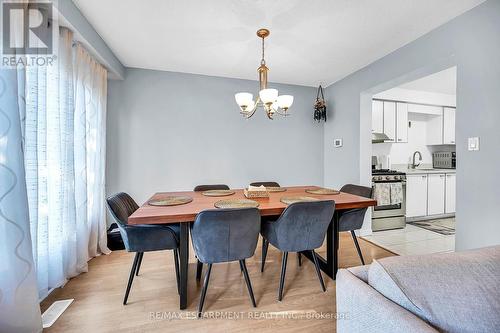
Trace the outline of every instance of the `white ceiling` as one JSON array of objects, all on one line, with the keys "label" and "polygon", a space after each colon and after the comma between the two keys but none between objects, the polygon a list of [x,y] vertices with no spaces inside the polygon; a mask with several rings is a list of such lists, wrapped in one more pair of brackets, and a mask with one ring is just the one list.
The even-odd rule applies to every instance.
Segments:
[{"label": "white ceiling", "polygon": [[313,86],[321,83],[327,85],[340,79],[412,41],[484,1],[484,0],[318,0],[311,1],[297,0],[150,0],[73,0],[77,6],[125,66],[247,79],[257,79],[256,69],[260,60],[260,42],[255,33],[258,28],[265,27],[271,29],[271,35],[266,41],[266,58],[270,73],[270,81]]},{"label": "white ceiling", "polygon": [[457,77],[456,66],[451,68],[447,69],[411,82],[399,86],[399,88],[422,91],[438,93],[453,95],[456,95],[456,83]]}]

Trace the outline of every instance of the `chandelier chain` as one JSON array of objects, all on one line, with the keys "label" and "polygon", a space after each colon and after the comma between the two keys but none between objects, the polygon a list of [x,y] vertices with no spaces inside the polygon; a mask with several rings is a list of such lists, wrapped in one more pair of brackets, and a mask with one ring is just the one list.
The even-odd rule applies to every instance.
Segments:
[{"label": "chandelier chain", "polygon": [[262,37],[262,54],[261,65],[265,65],[265,61],[264,57],[265,59],[264,48],[264,39],[266,38]]}]

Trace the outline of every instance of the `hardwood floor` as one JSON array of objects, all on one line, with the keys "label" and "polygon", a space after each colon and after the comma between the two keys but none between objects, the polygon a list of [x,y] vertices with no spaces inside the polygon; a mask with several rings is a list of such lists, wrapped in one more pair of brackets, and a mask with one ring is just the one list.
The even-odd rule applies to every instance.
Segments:
[{"label": "hardwood floor", "polygon": [[[312,263],[303,258],[303,265],[299,268],[296,254],[289,254],[283,302],[277,302],[277,296],[280,272],[281,254],[270,245],[264,273],[260,272],[261,245],[259,241],[255,256],[246,261],[258,308],[252,307],[238,262],[213,266],[204,308],[205,319],[195,319],[201,286],[195,279],[196,266],[192,248],[189,269],[189,298],[187,311],[179,311],[172,251],[145,253],[140,273],[134,280],[127,305],[123,306],[122,301],[134,254],[123,251],[116,251],[109,255],[97,257],[89,262],[89,272],[70,280],[65,287],[56,290],[40,304],[43,312],[54,300],[72,298],[76,299],[53,326],[44,332],[193,332],[246,332],[253,330],[260,332],[335,332],[335,282],[323,275],[327,291],[323,294]],[[341,233],[339,265],[343,267],[359,266],[360,261],[349,233]],[[364,240],[358,239],[367,265],[374,259],[395,255]],[[325,256],[326,246],[316,252]]]}]

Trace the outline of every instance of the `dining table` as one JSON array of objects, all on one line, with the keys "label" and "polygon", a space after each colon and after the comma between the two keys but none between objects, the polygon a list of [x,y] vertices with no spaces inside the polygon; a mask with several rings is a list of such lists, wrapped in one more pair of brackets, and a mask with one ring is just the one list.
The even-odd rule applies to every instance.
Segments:
[{"label": "dining table", "polygon": [[[197,214],[204,210],[211,209],[216,209],[214,204],[221,199],[246,199],[243,189],[234,189],[235,193],[229,196],[219,197],[207,196],[200,192],[189,191],[175,192],[157,192],[132,214],[128,219],[128,223],[132,225],[155,224],[180,224],[179,253],[180,274],[179,288],[179,301],[181,310],[186,309],[188,302],[188,269],[189,247],[189,236],[190,224],[195,221]],[[263,198],[250,198],[258,203],[261,216],[279,216],[288,206],[280,200],[284,197],[312,197],[321,200],[333,200],[335,204],[335,212],[326,235],[326,258],[317,255],[321,270],[334,280],[338,269],[338,260],[339,238],[338,223],[341,212],[346,210],[364,208],[377,205],[375,200],[347,193],[339,192],[332,194],[312,194],[305,191],[312,189],[322,189],[317,186],[293,186],[284,188],[284,192],[269,192],[269,197]],[[186,196],[192,198],[191,202],[185,204],[172,206],[157,206],[148,204],[155,200],[160,200],[172,196]],[[313,259],[309,252],[304,252],[303,255],[313,262]]]}]

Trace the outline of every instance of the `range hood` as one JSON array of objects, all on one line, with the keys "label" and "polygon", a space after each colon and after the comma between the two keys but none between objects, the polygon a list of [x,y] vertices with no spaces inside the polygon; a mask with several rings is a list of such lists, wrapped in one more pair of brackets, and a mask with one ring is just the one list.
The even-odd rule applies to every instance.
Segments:
[{"label": "range hood", "polygon": [[381,143],[392,140],[384,133],[382,133],[372,132],[372,143]]}]

